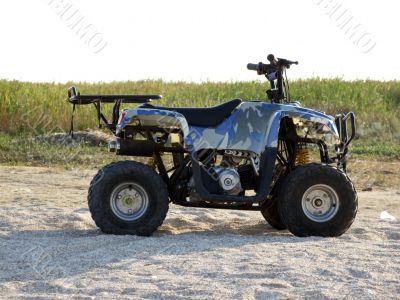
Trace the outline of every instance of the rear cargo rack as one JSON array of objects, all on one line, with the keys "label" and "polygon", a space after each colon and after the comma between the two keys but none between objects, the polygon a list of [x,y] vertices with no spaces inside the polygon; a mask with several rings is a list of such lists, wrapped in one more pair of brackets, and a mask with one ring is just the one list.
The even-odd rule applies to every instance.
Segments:
[{"label": "rear cargo rack", "polygon": [[75,86],[73,86],[68,89],[68,94],[69,102],[73,104],[81,105],[90,104],[98,102],[107,103],[114,103],[117,101],[122,101],[125,103],[147,103],[153,100],[158,100],[163,97],[160,95],[82,95],[77,91]]},{"label": "rear cargo rack", "polygon": [[[120,112],[120,105],[123,103],[147,103],[153,100],[158,100],[163,97],[160,95],[86,95],[81,95],[77,90],[75,86],[68,87],[68,100],[73,106],[73,110],[71,120],[71,126],[70,133],[73,137],[73,117],[75,110],[75,105],[84,105],[93,104],[95,107],[97,112],[97,116],[99,123],[99,128],[106,127],[114,133],[117,125]],[[102,112],[102,103],[114,103],[111,122],[106,119]]]}]

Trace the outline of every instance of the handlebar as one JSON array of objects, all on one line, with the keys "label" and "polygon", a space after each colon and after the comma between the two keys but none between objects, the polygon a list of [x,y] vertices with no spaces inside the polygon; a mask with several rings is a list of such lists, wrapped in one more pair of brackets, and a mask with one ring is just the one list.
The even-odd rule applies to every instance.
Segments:
[{"label": "handlebar", "polygon": [[246,68],[253,71],[257,71],[257,74],[260,75],[266,74],[270,71],[274,71],[281,70],[284,68],[289,68],[293,64],[298,64],[298,61],[292,61],[282,58],[275,58],[274,54],[270,54],[267,56],[267,60],[271,63],[269,64],[265,64],[261,62],[257,63],[259,64],[249,63]]},{"label": "handlebar", "polygon": [[272,89],[267,90],[267,95],[268,99],[275,103],[282,103],[283,100],[290,101],[290,95],[289,86],[287,83],[285,69],[289,68],[293,64],[298,64],[298,61],[291,61],[286,59],[280,58],[275,58],[274,54],[269,54],[267,57],[269,64],[265,64],[261,62],[257,64],[251,63],[247,64],[247,69],[254,71],[256,71],[258,75],[265,75],[269,82]]}]

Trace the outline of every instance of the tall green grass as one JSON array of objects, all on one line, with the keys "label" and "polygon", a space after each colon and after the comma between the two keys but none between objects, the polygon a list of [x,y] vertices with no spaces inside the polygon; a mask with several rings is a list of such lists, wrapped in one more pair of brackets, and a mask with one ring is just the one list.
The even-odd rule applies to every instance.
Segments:
[{"label": "tall green grass", "polygon": [[[345,81],[338,79],[311,79],[292,81],[290,86],[293,100],[299,100],[302,105],[320,110],[330,114],[351,111],[356,112],[358,132],[362,140],[372,143],[381,142],[400,143],[400,83],[396,81],[383,82],[377,81]],[[6,133],[25,133],[35,135],[45,132],[68,130],[70,125],[71,111],[71,106],[67,101],[67,88],[74,83],[61,84],[47,83],[34,83],[14,81],[0,80],[0,131]],[[78,90],[83,94],[150,94],[159,93],[165,97],[158,104],[173,106],[194,106],[199,107],[210,106],[234,98],[241,98],[245,100],[265,100],[266,82],[259,81],[247,82],[210,82],[200,83],[168,82],[160,81],[147,81],[100,83],[77,83]],[[75,129],[93,128],[97,126],[96,113],[93,106],[79,106],[75,115]],[[111,105],[106,110],[110,113]]]}]

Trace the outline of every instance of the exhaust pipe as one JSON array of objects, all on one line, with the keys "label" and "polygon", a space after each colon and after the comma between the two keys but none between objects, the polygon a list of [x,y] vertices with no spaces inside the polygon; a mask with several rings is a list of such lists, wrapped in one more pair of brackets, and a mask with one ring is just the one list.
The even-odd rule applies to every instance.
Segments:
[{"label": "exhaust pipe", "polygon": [[114,152],[118,155],[141,156],[152,157],[155,151],[156,145],[155,143],[147,140],[124,140],[120,139],[118,140],[109,142],[108,145],[109,152]]}]

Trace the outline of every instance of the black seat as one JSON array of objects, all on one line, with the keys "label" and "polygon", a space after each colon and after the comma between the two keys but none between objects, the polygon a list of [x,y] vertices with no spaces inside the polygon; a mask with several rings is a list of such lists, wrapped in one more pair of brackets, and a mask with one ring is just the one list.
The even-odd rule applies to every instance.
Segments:
[{"label": "black seat", "polygon": [[154,106],[150,104],[146,103],[139,106],[141,108],[147,108],[167,110],[171,111],[175,111],[182,114],[186,119],[189,125],[204,127],[214,127],[218,125],[231,114],[232,111],[242,102],[241,99],[234,99],[223,104],[211,107],[205,108],[188,108],[190,107],[180,108],[168,107]]}]

